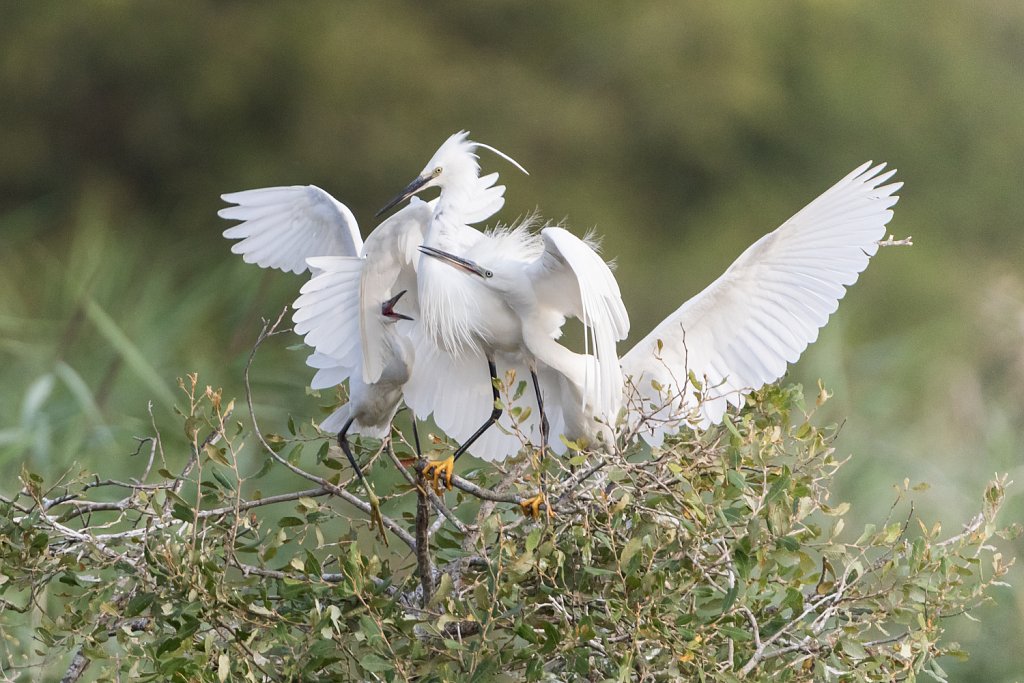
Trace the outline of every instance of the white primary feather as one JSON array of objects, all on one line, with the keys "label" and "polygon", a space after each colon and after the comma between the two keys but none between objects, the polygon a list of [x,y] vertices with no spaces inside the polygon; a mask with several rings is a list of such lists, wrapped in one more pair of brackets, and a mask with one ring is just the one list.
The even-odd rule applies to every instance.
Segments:
[{"label": "white primary feather", "polygon": [[328,389],[342,384],[351,375],[351,366],[346,367],[330,356],[315,351],[306,359],[306,365],[317,370],[310,383],[310,388],[316,390]]},{"label": "white primary feather", "polygon": [[307,270],[307,258],[321,256],[359,256],[362,246],[357,220],[346,206],[317,186],[304,186],[271,187],[224,194],[221,199],[237,205],[218,210],[219,217],[242,222],[224,231],[225,238],[241,240],[231,246],[233,253],[241,254],[247,263],[254,263],[262,267],[300,273]]},{"label": "white primary feather", "polygon": [[[740,406],[744,394],[779,378],[816,337],[844,294],[876,252],[898,197],[894,194],[903,183],[884,184],[896,171],[882,172],[884,164],[871,167],[870,161],[854,170],[771,233],[756,241],[713,283],[670,315],[621,359],[622,368],[636,393],[629,397],[630,419],[644,439],[654,446],[689,422],[701,428],[720,421],[729,403]],[[688,378],[691,374],[703,385],[704,401],[698,405],[697,391]]]},{"label": "white primary feather", "polygon": [[362,364],[362,349],[360,343],[360,307],[359,288],[365,260],[357,257],[328,256],[309,259],[310,266],[318,272],[300,290],[301,294],[293,304],[295,311],[293,318],[295,332],[303,336],[306,344],[318,352],[335,360],[337,365],[351,369]]},{"label": "white primary feather", "polygon": [[585,354],[593,353],[596,363],[585,363],[586,369],[582,395],[596,413],[604,419],[614,419],[621,402],[623,382],[616,349],[616,342],[627,337],[629,330],[629,321],[618,284],[608,266],[591,245],[560,227],[548,227],[541,231],[545,248],[544,256],[529,268],[529,276],[535,287],[539,305],[579,318],[585,326]]}]

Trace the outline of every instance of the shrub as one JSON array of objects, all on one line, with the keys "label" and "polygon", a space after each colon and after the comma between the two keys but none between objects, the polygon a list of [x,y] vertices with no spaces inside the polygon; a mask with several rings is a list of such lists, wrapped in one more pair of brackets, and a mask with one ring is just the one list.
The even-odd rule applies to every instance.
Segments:
[{"label": "shrub", "polygon": [[[565,458],[547,458],[540,473],[527,455],[456,478],[457,491],[438,499],[401,460],[412,452],[406,443],[359,442],[361,453],[400,469],[407,481],[382,493],[388,547],[366,532],[369,506],[329,436],[290,421],[288,436],[259,433],[251,408],[248,422],[236,420],[234,405],[192,375],[182,381],[185,442],[155,433],[139,441],[136,457],[147,461],[138,479],[118,482],[84,470],[49,481],[23,469],[20,494],[0,501],[0,605],[8,673],[66,670],[65,678],[202,681],[339,680],[501,681],[818,680],[867,681],[914,680],[921,672],[942,681],[941,656],[967,656],[942,635],[947,620],[977,608],[1010,565],[992,543],[1006,534],[995,522],[1007,481],[1000,477],[987,485],[978,514],[952,535],[916,516],[911,497],[925,486],[897,485],[876,523],[848,529],[849,505],[830,500],[830,484],[844,462],[833,446],[836,430],[814,426],[811,414],[828,396],[822,387],[809,411],[799,386],[769,387],[753,395],[745,409],[703,434],[686,433],[653,451],[637,447],[610,456],[576,451]],[[555,515],[535,521],[522,517],[514,505],[536,491],[541,476]],[[295,476],[281,493],[266,496],[255,487],[287,469]]]}]

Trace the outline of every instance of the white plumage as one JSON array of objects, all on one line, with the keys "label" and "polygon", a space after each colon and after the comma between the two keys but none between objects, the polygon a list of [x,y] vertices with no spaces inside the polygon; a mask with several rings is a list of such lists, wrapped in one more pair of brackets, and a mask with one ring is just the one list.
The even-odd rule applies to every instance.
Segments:
[{"label": "white plumage", "polygon": [[[579,424],[581,414],[609,425],[617,418],[623,394],[623,381],[614,344],[628,334],[629,322],[616,281],[607,265],[589,244],[560,227],[547,227],[540,232],[544,251],[534,249],[470,248],[464,257],[425,246],[420,250],[463,278],[462,288],[485,288],[499,304],[480,312],[486,319],[503,318],[501,343],[484,338],[486,350],[527,365],[540,387],[535,390],[543,397],[546,416],[554,425]],[[585,347],[594,353],[576,354],[557,342],[567,316],[579,318],[585,325]],[[526,243],[532,238],[522,229],[505,233],[517,243]],[[560,451],[565,449],[558,435],[565,432],[549,432],[548,443]],[[549,404],[551,396],[558,399]]]},{"label": "white plumage", "polygon": [[346,206],[317,186],[268,187],[220,195],[223,200],[238,205],[221,209],[218,213],[221,218],[243,221],[223,232],[225,238],[241,240],[232,245],[232,252],[242,255],[245,262],[296,273],[301,273],[307,269],[307,258],[317,256],[358,256],[362,247],[358,224],[353,214]]},{"label": "white plumage", "polygon": [[[744,394],[782,377],[789,363],[795,362],[835,310],[847,287],[855,282],[877,249],[898,198],[895,193],[903,183],[885,184],[896,172],[868,162],[853,171],[780,226],[751,245],[717,280],[670,315],[620,359],[631,386],[628,418],[647,442],[658,446],[666,434],[673,434],[688,423],[700,428],[720,422],[728,404],[740,406]],[[703,386],[703,402],[698,405],[696,388],[689,380],[691,373]]]},{"label": "white plumage", "polygon": [[[268,188],[222,195],[238,205],[220,210],[221,217],[243,221],[224,232],[246,261],[293,272],[314,271],[296,303],[295,328],[315,350],[307,362],[317,370],[314,386],[330,386],[348,378],[354,395],[369,392],[380,381],[383,403],[397,406],[397,388],[420,420],[431,415],[443,431],[485,459],[503,459],[522,448],[507,411],[497,420],[502,429],[479,430],[495,415],[488,363],[493,361],[499,378],[511,369],[521,379],[535,368],[551,428],[549,445],[561,452],[561,435],[578,442],[610,441],[618,417],[654,446],[683,427],[703,428],[720,421],[728,405],[741,405],[745,393],[778,379],[812,341],[876,251],[902,183],[887,183],[895,172],[867,163],[856,169],[779,227],[750,246],[717,280],[670,315],[619,360],[614,345],[628,332],[628,320],[614,277],[589,243],[553,226],[536,235],[523,228],[483,233],[470,226],[491,217],[504,203],[504,186],[496,185],[497,174],[481,176],[475,150],[482,147],[463,132],[446,139],[419,176],[387,206],[386,210],[426,188],[439,187],[442,194],[429,204],[416,199],[379,226],[363,244],[350,210],[314,186]],[[557,343],[566,316],[581,318],[587,331],[582,355]],[[352,431],[376,435],[384,426],[364,424],[352,405],[323,423],[332,428],[354,416]],[[390,319],[380,306],[405,289],[401,310],[415,320]],[[539,435],[537,412],[518,428],[534,442]]]},{"label": "white plumage", "polygon": [[[405,292],[402,291],[377,306],[377,315],[381,320],[381,329],[376,356],[382,361],[380,373],[375,381],[367,383],[363,378],[363,373],[355,369],[349,374],[349,392],[348,401],[337,409],[320,424],[320,428],[326,431],[339,433],[344,445],[344,435],[351,432],[374,438],[385,439],[390,433],[391,423],[401,403],[403,387],[409,377],[414,360],[414,350],[408,337],[397,330],[397,325],[408,318],[394,308]],[[317,359],[325,358],[327,363],[326,369],[330,369],[331,358],[315,354]],[[327,386],[333,386],[335,377],[331,377]],[[318,383],[315,378],[311,385],[315,388]],[[328,268],[331,266],[330,262],[322,264]]]}]

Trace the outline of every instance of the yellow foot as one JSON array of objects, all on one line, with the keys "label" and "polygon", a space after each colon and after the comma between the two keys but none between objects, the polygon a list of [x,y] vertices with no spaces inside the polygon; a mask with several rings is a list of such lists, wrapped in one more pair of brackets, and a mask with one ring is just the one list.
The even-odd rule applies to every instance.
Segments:
[{"label": "yellow foot", "polygon": [[443,460],[436,460],[428,462],[424,467],[422,471],[422,475],[425,479],[430,478],[432,481],[432,486],[435,492],[440,495],[442,482],[447,490],[451,490],[452,486],[451,480],[454,470],[454,457],[450,456]]},{"label": "yellow foot", "polygon": [[545,510],[549,519],[555,516],[551,506],[548,504],[545,493],[538,493],[538,494],[519,503],[522,513],[535,519],[539,517],[541,504],[545,505]]}]

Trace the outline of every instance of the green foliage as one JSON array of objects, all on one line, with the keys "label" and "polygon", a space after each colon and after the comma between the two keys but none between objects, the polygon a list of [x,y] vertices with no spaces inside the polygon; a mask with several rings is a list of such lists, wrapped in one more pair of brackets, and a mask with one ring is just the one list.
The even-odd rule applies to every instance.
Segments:
[{"label": "green foliage", "polygon": [[[946,535],[914,514],[909,483],[895,487],[888,515],[860,530],[844,528],[850,505],[831,501],[830,486],[841,465],[830,433],[811,424],[799,387],[767,387],[720,428],[676,440],[653,452],[635,448],[618,455],[577,454],[564,462],[550,457],[544,474],[555,517],[537,522],[520,517],[512,506],[449,493],[459,524],[405,516],[411,532],[405,553],[361,542],[355,531],[365,518],[341,532],[330,488],[353,483],[336,469],[326,482],[303,468],[302,445],[320,439],[291,424],[295,435],[258,438],[231,416],[235,407],[192,375],[180,383],[188,406],[182,413],[185,440],[154,435],[139,447],[151,454],[140,480],[120,483],[80,471],[49,482],[27,469],[21,473],[22,493],[0,504],[0,607],[8,667],[89,667],[89,675],[145,681],[396,680],[446,681],[541,680],[913,680],[921,674],[946,681],[939,659],[967,655],[943,636],[948,620],[980,606],[1010,566],[993,543],[1007,534],[996,525],[1006,480],[990,482],[978,513],[958,534]],[[322,484],[268,496],[255,489],[267,468],[247,475],[245,465],[262,457]],[[505,473],[481,473],[496,495],[531,491],[531,458],[522,457]],[[178,476],[166,469],[163,451],[183,447],[193,453]],[[392,507],[424,495],[407,485],[389,493]],[[428,582],[416,573],[417,559],[436,566]],[[330,462],[330,450],[322,448],[318,461]]]}]

